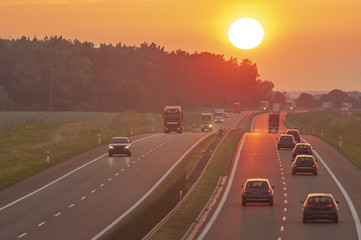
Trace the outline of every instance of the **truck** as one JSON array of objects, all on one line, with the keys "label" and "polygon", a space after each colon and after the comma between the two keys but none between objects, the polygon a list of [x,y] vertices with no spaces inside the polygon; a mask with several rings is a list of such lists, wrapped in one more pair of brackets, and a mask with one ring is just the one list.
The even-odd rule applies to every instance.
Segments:
[{"label": "truck", "polygon": [[233,102],[233,113],[241,113],[241,106],[239,102]]},{"label": "truck", "polygon": [[273,129],[274,131],[275,129],[276,134],[279,130],[280,114],[279,112],[274,112],[269,114],[268,123],[269,123],[268,132],[271,133]]},{"label": "truck", "polygon": [[207,129],[207,130],[212,131],[213,126],[212,123],[212,113],[201,113],[201,130],[202,132]]},{"label": "truck", "polygon": [[215,117],[215,123],[222,123],[224,120],[224,110],[222,109],[215,109],[215,115],[214,113]]},{"label": "truck", "polygon": [[166,106],[165,105],[163,114],[164,124],[164,133],[169,133],[173,132],[182,133],[183,131],[183,113],[181,107],[182,106]]},{"label": "truck", "polygon": [[348,111],[352,109],[352,103],[342,103],[341,110],[344,111]]},{"label": "truck", "polygon": [[260,105],[259,110],[262,111],[268,111],[269,109],[269,101],[260,101]]},{"label": "truck", "polygon": [[281,104],[279,103],[273,103],[272,111],[275,113],[279,113],[281,109]]}]

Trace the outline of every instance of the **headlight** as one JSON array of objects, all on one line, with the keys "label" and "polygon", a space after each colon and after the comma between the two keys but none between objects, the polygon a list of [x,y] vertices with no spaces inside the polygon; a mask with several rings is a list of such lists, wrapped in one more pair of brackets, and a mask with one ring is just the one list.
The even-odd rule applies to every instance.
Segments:
[{"label": "headlight", "polygon": [[113,149],[114,147],[111,145],[109,145],[109,149]]},{"label": "headlight", "polygon": [[212,124],[210,124],[209,127],[212,127]]},{"label": "headlight", "polygon": [[124,147],[126,148],[124,149],[129,149],[129,145]]}]

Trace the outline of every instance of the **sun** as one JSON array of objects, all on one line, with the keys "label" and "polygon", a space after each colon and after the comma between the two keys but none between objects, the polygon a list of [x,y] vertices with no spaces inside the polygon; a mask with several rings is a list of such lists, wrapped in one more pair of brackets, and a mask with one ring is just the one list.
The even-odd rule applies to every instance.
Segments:
[{"label": "sun", "polygon": [[230,27],[228,31],[228,34],[230,42],[236,47],[242,49],[251,49],[256,47],[262,42],[264,34],[263,28],[259,22],[251,18],[242,18],[233,22]]}]

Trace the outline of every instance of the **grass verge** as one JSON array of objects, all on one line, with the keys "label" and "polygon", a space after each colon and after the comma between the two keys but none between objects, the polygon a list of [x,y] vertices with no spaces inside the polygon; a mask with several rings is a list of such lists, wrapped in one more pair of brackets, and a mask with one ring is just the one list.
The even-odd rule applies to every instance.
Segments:
[{"label": "grass verge", "polygon": [[[295,127],[299,128],[302,134],[313,135],[320,138],[328,143],[343,154],[348,159],[356,166],[361,169],[361,158],[360,160],[361,152],[361,115],[353,113],[334,111],[309,111],[311,112],[297,113],[287,115],[285,119],[285,125],[288,127]],[[339,144],[340,137],[342,137],[342,148]]]},{"label": "grass verge", "polygon": [[224,176],[228,174],[233,158],[235,151],[240,140],[246,130],[250,129],[252,120],[253,116],[249,117],[244,128],[239,130],[230,132],[218,148],[213,157],[200,181],[187,199],[182,205],[164,225],[150,238],[154,240],[163,239],[181,239],[185,233],[189,228],[208,201],[215,187],[220,176]]}]

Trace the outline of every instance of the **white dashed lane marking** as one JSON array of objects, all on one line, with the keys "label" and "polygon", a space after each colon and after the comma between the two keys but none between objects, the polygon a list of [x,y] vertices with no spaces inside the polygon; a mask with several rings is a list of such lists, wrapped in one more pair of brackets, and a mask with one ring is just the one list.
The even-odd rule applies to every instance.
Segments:
[{"label": "white dashed lane marking", "polygon": [[67,207],[69,208],[71,208],[76,205],[74,204],[72,204]]},{"label": "white dashed lane marking", "polygon": [[58,212],[58,213],[54,215],[56,217],[62,214],[60,213],[62,212]]},{"label": "white dashed lane marking", "polygon": [[24,233],[20,235],[19,234],[18,238],[21,238],[27,235],[27,233]]},{"label": "white dashed lane marking", "polygon": [[43,223],[39,223],[37,226],[39,227],[45,224],[45,222],[41,222]]}]

